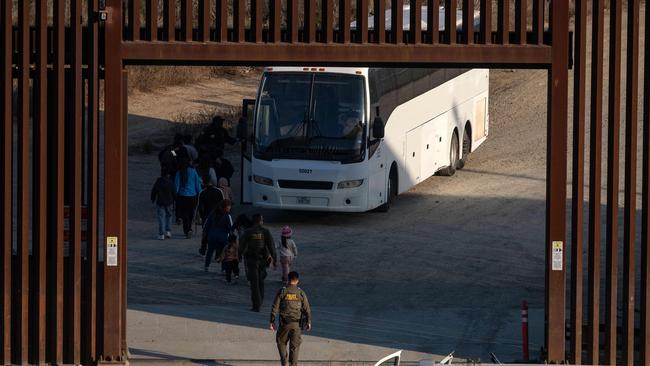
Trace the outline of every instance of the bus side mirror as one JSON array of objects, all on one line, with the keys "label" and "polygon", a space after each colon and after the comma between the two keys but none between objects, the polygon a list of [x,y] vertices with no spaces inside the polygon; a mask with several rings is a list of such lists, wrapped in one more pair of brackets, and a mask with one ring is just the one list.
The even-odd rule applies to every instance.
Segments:
[{"label": "bus side mirror", "polygon": [[241,117],[243,118],[240,118],[237,126],[237,138],[241,140],[246,140],[248,136],[248,125],[247,121],[245,117]]},{"label": "bus side mirror", "polygon": [[372,136],[372,137],[376,139],[380,139],[384,138],[385,133],[384,128],[384,123],[381,117],[377,116],[374,120],[372,126],[373,131]]}]

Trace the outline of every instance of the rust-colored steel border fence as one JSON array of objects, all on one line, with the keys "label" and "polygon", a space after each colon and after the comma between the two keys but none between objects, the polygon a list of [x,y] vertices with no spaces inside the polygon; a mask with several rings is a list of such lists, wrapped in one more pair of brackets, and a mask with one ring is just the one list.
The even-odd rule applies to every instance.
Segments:
[{"label": "rust-colored steel border fence", "polygon": [[[650,284],[649,259],[650,193],[648,183],[650,179],[650,44],[649,9],[646,2],[645,21],[645,55],[643,93],[643,138],[641,230],[641,237],[636,239],[637,206],[637,143],[640,68],[640,0],[619,1],[591,0],[575,0],[575,60],[573,114],[573,139],[571,232],[570,319],[568,327],[569,343],[567,358],[571,363],[643,365],[650,365],[650,327],[648,293]],[[603,127],[604,57],[607,36],[609,40],[609,57],[607,110],[606,204],[605,238],[601,238],[601,196]],[[620,127],[625,128],[624,145],[624,161],[623,242],[619,243],[619,175],[621,144]],[[589,158],[588,185],[585,184],[585,140],[587,119],[590,123],[589,134]],[[588,187],[588,227],[585,239],[584,229],[585,187]],[[583,289],[584,271],[583,253],[585,241],[587,246],[587,288]],[[587,32],[591,33],[591,67],[587,69]],[[609,6],[609,35],[605,34],[605,5]],[[627,50],[625,76],[622,72],[621,63],[624,44]],[[605,270],[601,269],[601,246],[605,247]],[[623,16],[627,18],[626,39],[622,37]],[[623,267],[618,269],[620,245],[623,249]],[[604,297],[601,293],[601,274],[605,271]],[[636,268],[636,255],[640,252],[640,270]],[[592,14],[591,29],[588,29],[588,14]],[[621,95],[623,81],[625,86],[625,101]],[[625,107],[623,122],[621,116],[623,102]],[[617,288],[622,273],[622,289]],[[641,299],[636,298],[639,291]]]},{"label": "rust-colored steel border fence", "polygon": [[[650,178],[650,28],[645,27],[641,237],[636,239],[637,107],[640,72],[639,0],[610,0],[609,71],[606,238],[600,238],[600,190],[605,33],[605,0],[575,0],[575,50],[572,153],[572,207],[567,211],[568,125],[568,73],[572,54],[568,0],[520,0],[390,0],[286,0],[218,0],[10,0],[0,2],[0,100],[2,155],[0,162],[0,229],[1,241],[0,362],[6,364],[124,362],[126,353],[127,136],[125,64],[202,65],[406,65],[417,66],[539,68],[548,70],[546,254],[545,342],[548,362],[650,364],[649,274]],[[625,123],[623,269],[618,268],[619,125]],[[584,236],[585,141],[588,106],[590,111],[589,228]],[[606,243],[605,304],[600,305],[600,242]],[[592,67],[587,69],[588,16],[592,9]],[[439,31],[437,12],[427,11],[442,3],[445,7],[444,27]],[[404,30],[402,4],[410,4],[409,30]],[[625,119],[620,120],[622,81],[626,86]],[[625,79],[621,65],[623,41],[627,47]],[[567,240],[567,214],[571,214],[570,249]],[[566,275],[566,252],[570,252],[570,279]],[[621,31],[624,14],[628,25],[625,41]],[[586,268],[582,256],[585,240],[588,246]],[[623,274],[623,289],[617,289],[618,272]],[[390,28],[385,25],[385,10],[390,9]],[[637,250],[641,252],[640,269],[635,268]],[[635,299],[639,275],[641,299]],[[568,305],[565,298],[567,285],[571,296]],[[591,94],[587,101],[588,70]],[[456,8],[462,9],[461,19],[456,19]],[[374,24],[367,24],[369,14],[374,15]],[[428,27],[420,27],[424,15]],[[581,286],[586,274],[588,287]],[[474,17],[481,19],[475,28]]]}]

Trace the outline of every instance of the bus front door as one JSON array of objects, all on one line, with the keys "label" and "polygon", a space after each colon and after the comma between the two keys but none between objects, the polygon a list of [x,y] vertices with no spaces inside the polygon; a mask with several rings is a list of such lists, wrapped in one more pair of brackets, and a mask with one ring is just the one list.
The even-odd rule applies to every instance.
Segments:
[{"label": "bus front door", "polygon": [[242,116],[245,120],[246,126],[239,126],[238,136],[241,140],[241,182],[240,186],[241,190],[241,204],[252,204],[252,154],[254,130],[254,113],[255,99],[244,99],[242,105]]}]

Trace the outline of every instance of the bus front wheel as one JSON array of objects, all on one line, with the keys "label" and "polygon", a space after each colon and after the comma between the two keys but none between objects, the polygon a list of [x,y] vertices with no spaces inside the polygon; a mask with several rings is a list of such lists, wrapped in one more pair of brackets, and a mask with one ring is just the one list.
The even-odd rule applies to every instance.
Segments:
[{"label": "bus front wheel", "polygon": [[454,175],[459,164],[459,144],[458,137],[457,133],[454,133],[450,145],[450,165],[440,171],[440,175],[447,176],[452,176]]}]

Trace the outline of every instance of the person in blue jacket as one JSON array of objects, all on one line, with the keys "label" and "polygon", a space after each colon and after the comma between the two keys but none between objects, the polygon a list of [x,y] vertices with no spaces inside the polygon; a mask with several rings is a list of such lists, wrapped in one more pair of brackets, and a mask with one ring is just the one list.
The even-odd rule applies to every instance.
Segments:
[{"label": "person in blue jacket", "polygon": [[215,253],[220,254],[227,245],[229,236],[233,233],[233,221],[230,212],[232,205],[231,201],[228,199],[224,199],[218,208],[214,210],[209,216],[204,226],[202,240],[207,240],[207,251],[205,257],[205,262],[204,269],[207,273],[210,264]]},{"label": "person in blue jacket", "polygon": [[193,233],[192,228],[197,201],[197,197],[201,190],[201,180],[195,169],[191,166],[188,157],[183,157],[179,162],[179,169],[175,177],[175,184],[177,196],[176,203],[177,216],[182,221],[183,229],[186,238],[191,238]]}]

